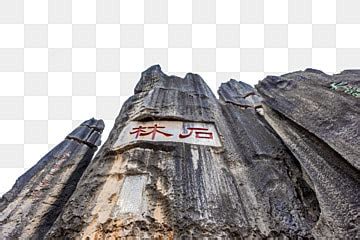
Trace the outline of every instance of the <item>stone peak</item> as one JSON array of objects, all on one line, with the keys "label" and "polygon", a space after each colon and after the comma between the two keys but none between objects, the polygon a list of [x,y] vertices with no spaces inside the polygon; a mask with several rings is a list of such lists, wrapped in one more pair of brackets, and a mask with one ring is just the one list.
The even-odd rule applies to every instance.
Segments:
[{"label": "stone peak", "polygon": [[90,119],[85,121],[81,124],[79,125],[82,126],[86,126],[90,128],[94,128],[95,129],[101,133],[104,129],[105,128],[105,124],[103,120],[101,119],[98,120],[94,118],[92,118]]}]

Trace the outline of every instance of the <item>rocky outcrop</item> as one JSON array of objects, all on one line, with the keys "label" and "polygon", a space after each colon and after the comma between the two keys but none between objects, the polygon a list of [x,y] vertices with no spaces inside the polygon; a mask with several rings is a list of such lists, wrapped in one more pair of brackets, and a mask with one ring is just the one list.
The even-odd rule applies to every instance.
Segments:
[{"label": "rocky outcrop", "polygon": [[56,146],[35,165],[18,179],[12,189],[3,196],[0,201],[0,239],[39,239],[43,238],[63,208],[68,199],[73,192],[80,177],[92,158],[100,143],[100,136],[104,128],[104,122],[101,120],[90,119],[82,124],[66,137],[66,139]]},{"label": "rocky outcrop", "polygon": [[[310,237],[320,215],[319,204],[314,191],[305,179],[306,175],[297,160],[278,137],[261,114],[261,99],[253,88],[247,85],[233,80],[219,88],[220,101],[216,98],[200,76],[195,74],[188,74],[183,78],[165,75],[158,66],[154,66],[143,72],[133,95],[123,106],[108,139],[87,169],[70,201],[47,235],[50,239],[62,237],[98,239],[116,237],[134,237],[145,238],[156,237],[168,239],[186,237],[242,237],[246,238],[281,237]],[[116,146],[120,137],[124,143],[123,133],[133,122],[140,122],[138,129],[140,136],[148,133],[139,131],[150,123],[165,124],[171,121],[198,124],[210,124],[216,127],[214,134],[219,136],[221,146],[201,145],[196,141],[191,143],[179,142],[134,141]]]},{"label": "rocky outcrop", "polygon": [[[262,224],[258,222],[253,223],[250,229],[253,231],[259,226],[261,226],[261,237],[276,237],[280,236],[295,237],[310,237],[312,229],[319,217],[319,206],[314,192],[303,178],[303,174],[296,159],[292,155],[284,145],[281,140],[271,128],[269,124],[263,119],[261,108],[261,98],[258,94],[255,89],[245,83],[230,80],[229,82],[221,84],[219,91],[220,102],[222,103],[223,114],[223,118],[226,122],[226,129],[230,129],[225,138],[232,139],[231,143],[226,144],[230,153],[236,153],[236,155],[231,154],[230,159],[241,163],[243,169],[239,172],[239,165],[231,171],[236,177],[240,173],[246,175],[248,179],[243,183],[244,187],[248,189],[254,197],[252,203],[244,202],[248,205],[254,204],[253,211],[248,214],[248,216],[258,216]],[[248,97],[252,98],[251,103],[246,106],[238,102],[249,101]]]},{"label": "rocky outcrop", "polygon": [[[64,189],[53,194],[47,187],[40,192],[57,202],[50,208],[42,208],[41,214],[28,214],[30,205],[43,204],[36,196],[25,197],[35,183],[35,176],[54,176],[48,165],[39,163],[31,173],[19,180],[0,205],[1,216],[7,216],[3,230],[7,235],[51,239],[164,239],[213,238],[223,239],[294,238],[359,238],[360,192],[359,153],[360,105],[360,71],[350,70],[331,76],[312,69],[286,74],[280,77],[270,76],[260,82],[255,89],[249,85],[232,79],[220,86],[217,99],[200,75],[189,73],[183,78],[165,75],[156,64],[143,72],[132,96],[123,105],[108,138],[91,162],[83,165],[84,174],[72,170],[62,176],[77,175],[76,179],[68,180],[62,186],[71,188],[65,198],[60,197]],[[88,136],[87,128],[97,128],[90,124],[86,124],[69,135],[67,139],[92,149],[98,145],[99,134]],[[17,219],[23,219],[18,230],[9,231]],[[9,206],[20,206],[20,210],[13,211],[14,215],[10,216]],[[29,230],[36,222],[40,222],[33,232]]]},{"label": "rocky outcrop", "polygon": [[[220,122],[221,111],[216,98],[200,76],[188,73],[184,78],[164,75],[159,66],[153,66],[143,73],[133,95],[124,104],[107,141],[89,166],[80,182],[76,191],[62,214],[49,233],[49,237],[58,237],[63,236],[88,238],[125,237],[135,236],[142,237],[155,237],[170,238],[182,236],[225,236],[238,235],[240,230],[247,227],[247,220],[243,212],[245,207],[239,200],[238,186],[229,172],[223,157],[224,148],[172,142],[157,143],[144,141],[136,142],[114,151],[113,147],[125,126],[134,120],[146,122],[155,120],[205,122],[209,123]],[[121,196],[125,196],[121,192],[126,185],[136,185],[136,194],[144,202],[136,204],[137,208],[126,206],[129,211],[124,212],[118,206]],[[123,212],[120,216],[116,212]],[[222,125],[215,128],[221,129]]]},{"label": "rocky outcrop", "polygon": [[263,107],[261,103],[262,99],[257,93],[255,89],[251,86],[245,83],[236,81],[237,80],[231,79],[223,85],[222,83],[218,91],[220,99],[224,102],[239,106],[243,109],[250,108],[254,108],[254,109]]},{"label": "rocky outcrop", "polygon": [[[360,93],[360,78],[359,71],[345,71],[337,75],[330,76],[317,70],[308,69],[302,72],[296,72],[277,77],[271,76],[266,78],[257,85],[258,90],[264,98],[265,114],[266,119],[298,160],[303,170],[308,176],[307,181],[313,188],[320,205],[321,213],[319,221],[313,230],[315,236],[341,237],[354,238],[359,237],[360,215],[360,174],[359,170],[360,144],[360,102],[355,90],[351,92],[348,88],[357,89]],[[339,88],[340,85],[348,87]]]}]

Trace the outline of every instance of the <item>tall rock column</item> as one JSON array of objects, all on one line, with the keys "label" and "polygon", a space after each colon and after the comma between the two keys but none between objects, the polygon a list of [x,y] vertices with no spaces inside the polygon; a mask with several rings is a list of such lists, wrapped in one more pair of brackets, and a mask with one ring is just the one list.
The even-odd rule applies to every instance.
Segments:
[{"label": "tall rock column", "polygon": [[321,213],[319,221],[313,231],[314,235],[320,237],[360,238],[360,163],[359,159],[360,153],[360,72],[348,70],[336,75],[331,76],[317,70],[309,69],[306,70],[283,75],[279,77],[271,76],[266,78],[257,85],[258,90],[264,99],[266,119],[299,161],[304,172],[307,176],[308,183],[313,187],[320,205]]},{"label": "tall rock column", "polygon": [[[47,235],[48,239],[94,239],[135,237],[166,239],[196,237],[245,237],[252,238],[290,236],[311,236],[310,230],[317,220],[318,215],[313,192],[301,178],[301,171],[280,141],[262,119],[257,117],[254,110],[244,111],[236,106],[223,102],[219,102],[204,81],[199,75],[189,73],[183,78],[165,75],[157,64],[144,71],[132,97],[127,100],[123,106],[108,139],[99,151],[83,175],[75,191]],[[261,129],[255,130],[251,125],[253,121]],[[314,210],[307,209],[309,203],[314,203]],[[259,146],[263,143],[271,143],[271,147]],[[261,135],[253,137],[251,131]]]},{"label": "tall rock column", "polygon": [[104,122],[101,120],[90,119],[82,124],[66,137],[66,139],[56,146],[35,165],[20,177],[16,182],[12,189],[3,196],[0,201],[0,239],[42,239],[50,228],[60,213],[63,207],[74,190],[79,179],[92,158],[100,143],[101,134],[104,128]]},{"label": "tall rock column", "polygon": [[311,230],[319,218],[319,206],[314,192],[304,179],[298,162],[265,120],[263,116],[262,99],[254,88],[245,83],[231,79],[227,83],[222,83],[218,91],[226,125],[226,129],[230,130],[225,138],[230,139],[226,145],[229,152],[229,157],[237,167],[230,168],[234,176],[247,175],[247,180],[244,185],[253,196],[254,209],[248,215],[259,220],[253,224],[260,227],[262,237],[269,236],[273,237],[282,235],[288,237],[311,236]]}]

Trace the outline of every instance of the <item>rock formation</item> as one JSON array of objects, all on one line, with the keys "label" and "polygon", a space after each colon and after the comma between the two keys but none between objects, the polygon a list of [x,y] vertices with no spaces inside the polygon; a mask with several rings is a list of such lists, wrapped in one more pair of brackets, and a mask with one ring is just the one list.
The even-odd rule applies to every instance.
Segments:
[{"label": "rock formation", "polygon": [[[288,74],[278,77],[268,76],[254,88],[244,83],[232,80],[220,86],[217,98],[199,75],[189,73],[183,78],[165,75],[157,64],[143,72],[132,96],[124,104],[106,141],[77,182],[76,188],[69,199],[61,201],[62,205],[57,205],[56,216],[50,219],[40,215],[27,215],[24,219],[28,222],[41,220],[42,224],[35,232],[26,232],[24,226],[17,231],[21,236],[42,237],[49,239],[140,239],[144,238],[165,239],[210,238],[323,238],[354,238],[359,237],[360,183],[359,161],[360,121],[360,72],[348,70],[333,76],[311,69]],[[20,191],[13,189],[0,213],[5,214],[10,205],[20,199]],[[22,216],[13,215],[13,221],[5,220],[7,225]],[[8,228],[4,225],[2,232],[9,233]]]},{"label": "rock formation", "polygon": [[[315,236],[347,237],[352,238],[359,237],[360,213],[360,121],[360,71],[345,71],[338,75],[330,76],[316,70],[309,69],[305,71],[287,74],[280,77],[267,77],[256,87],[264,98],[265,112],[265,118],[281,138],[296,158],[307,175],[306,179],[315,191],[321,210],[320,218],[313,231]],[[355,89],[352,95],[349,91],[334,88],[334,84],[344,82],[350,87]],[[359,95],[354,94],[356,90]]]},{"label": "rock formation", "polygon": [[65,204],[75,189],[77,183],[83,172],[91,160],[100,143],[101,134],[104,128],[104,122],[101,120],[90,119],[82,124],[66,137],[66,139],[56,146],[35,165],[18,179],[12,189],[3,196],[0,201],[0,239],[42,239],[45,235],[63,209]]}]

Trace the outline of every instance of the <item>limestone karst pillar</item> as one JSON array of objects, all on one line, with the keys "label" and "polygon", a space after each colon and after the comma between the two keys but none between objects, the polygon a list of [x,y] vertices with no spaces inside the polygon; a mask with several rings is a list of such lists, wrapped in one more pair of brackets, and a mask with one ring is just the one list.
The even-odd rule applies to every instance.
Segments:
[{"label": "limestone karst pillar", "polygon": [[[217,99],[200,75],[189,73],[182,77],[164,75],[159,65],[154,65],[143,72],[132,96],[123,105],[108,138],[94,158],[90,159],[98,144],[96,140],[103,127],[102,122],[86,123],[67,137],[66,143],[71,142],[89,154],[88,159],[81,151],[69,157],[64,150],[59,154],[49,153],[51,161],[42,160],[31,170],[21,178],[0,204],[2,231],[8,237],[63,239],[167,239],[215,238],[219,239],[306,238],[360,238],[359,228],[360,204],[360,174],[359,170],[360,142],[360,71],[347,71],[331,76],[313,69],[291,73],[278,77],[270,76],[261,81],[255,88],[234,79],[220,85]],[[63,164],[60,172],[55,161]],[[91,128],[92,135],[85,134]],[[53,180],[41,182],[49,178]]]},{"label": "limestone karst pillar", "polygon": [[[63,212],[48,233],[47,238],[60,238],[64,236],[71,238],[96,239],[128,237],[170,239],[184,237],[250,237],[311,236],[311,229],[316,223],[318,216],[318,206],[312,190],[302,178],[301,171],[296,161],[255,108],[243,109],[235,104],[218,100],[202,78],[196,74],[188,74],[183,78],[165,75],[157,65],[144,71],[132,97],[127,100],[123,106],[108,139],[88,167]],[[225,96],[230,91],[223,85],[220,95]],[[246,99],[252,104],[251,99],[257,102],[256,95]],[[313,208],[309,208],[308,204],[314,204]]]},{"label": "limestone karst pillar", "polygon": [[265,118],[298,160],[303,171],[307,175],[306,180],[315,190],[321,211],[320,218],[313,230],[314,237],[346,238],[353,239],[360,237],[360,110],[360,71],[348,70],[332,76],[317,70],[307,69],[308,70],[286,74],[280,77],[270,76],[266,78],[257,85],[257,89],[264,98]]},{"label": "limestone karst pillar", "polygon": [[104,122],[100,120],[91,119],[84,122],[66,137],[61,143],[56,146],[35,165],[20,177],[16,182],[12,189],[3,196],[0,201],[0,239],[42,239],[59,215],[68,199],[74,190],[79,179],[92,158],[100,143],[101,134],[104,128]]}]

